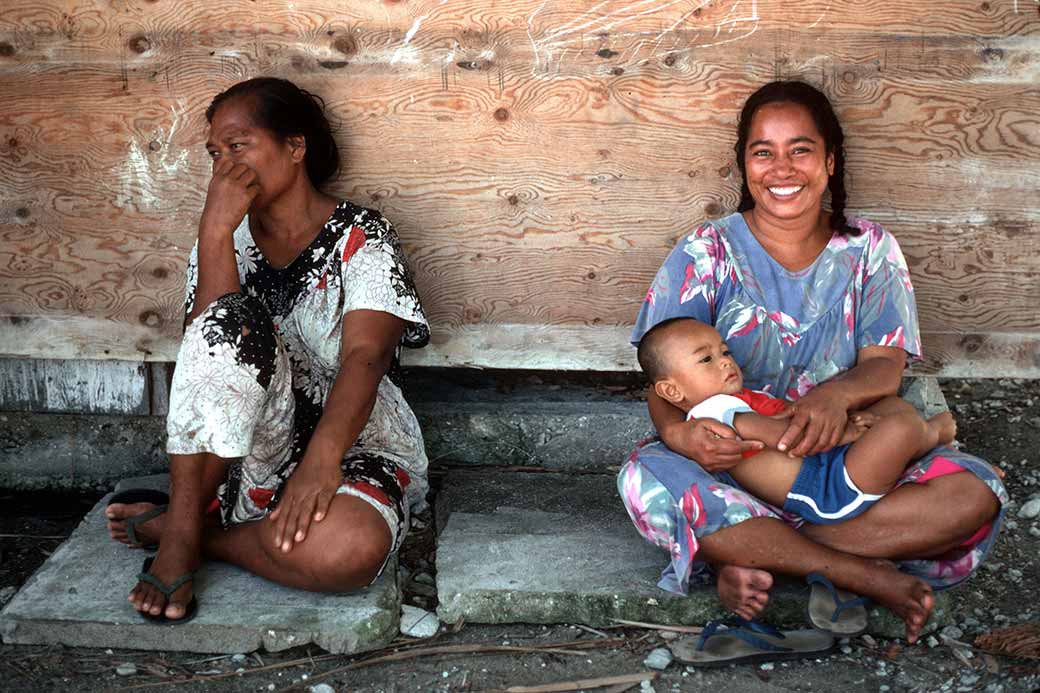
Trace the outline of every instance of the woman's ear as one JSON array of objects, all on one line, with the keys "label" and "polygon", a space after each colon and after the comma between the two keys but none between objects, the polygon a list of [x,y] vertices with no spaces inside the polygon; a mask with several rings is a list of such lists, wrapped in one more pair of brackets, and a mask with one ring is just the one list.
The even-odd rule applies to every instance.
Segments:
[{"label": "woman's ear", "polygon": [[657,381],[654,385],[654,390],[658,396],[674,405],[679,405],[684,399],[684,394],[676,382],[670,378],[665,378]]},{"label": "woman's ear", "polygon": [[306,152],[306,138],[302,135],[292,135],[286,138],[291,150],[291,154],[293,161],[298,163],[304,161]]},{"label": "woman's ear", "polygon": [[828,172],[828,176],[833,176],[835,169],[835,157],[833,152],[828,152],[826,160],[826,167]]}]

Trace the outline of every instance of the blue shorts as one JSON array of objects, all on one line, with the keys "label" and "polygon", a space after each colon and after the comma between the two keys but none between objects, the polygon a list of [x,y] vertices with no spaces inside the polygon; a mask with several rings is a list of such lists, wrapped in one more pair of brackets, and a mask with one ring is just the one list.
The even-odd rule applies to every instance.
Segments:
[{"label": "blue shorts", "polygon": [[811,524],[832,524],[853,518],[861,514],[883,496],[862,492],[851,479],[846,470],[845,457],[850,445],[843,445],[819,454],[804,457],[801,468],[782,508],[798,515]]}]

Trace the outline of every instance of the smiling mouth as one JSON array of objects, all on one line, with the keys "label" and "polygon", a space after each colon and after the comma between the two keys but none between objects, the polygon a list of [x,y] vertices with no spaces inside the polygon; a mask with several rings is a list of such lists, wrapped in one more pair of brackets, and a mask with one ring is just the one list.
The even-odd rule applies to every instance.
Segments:
[{"label": "smiling mouth", "polygon": [[772,194],[778,197],[789,197],[794,195],[801,191],[805,186],[773,186],[767,188]]}]

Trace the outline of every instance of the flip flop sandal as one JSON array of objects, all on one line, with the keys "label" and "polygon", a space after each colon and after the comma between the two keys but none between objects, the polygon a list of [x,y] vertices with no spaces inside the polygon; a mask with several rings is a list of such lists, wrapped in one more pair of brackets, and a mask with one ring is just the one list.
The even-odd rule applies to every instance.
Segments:
[{"label": "flip flop sandal", "polygon": [[[166,596],[168,604],[173,593],[188,582],[193,580],[195,571],[190,571],[179,576],[172,583],[167,584],[149,573],[154,557],[149,556],[144,560],[141,571],[137,577],[138,581],[147,583],[153,586]],[[198,609],[198,602],[194,594],[185,608],[185,615],[179,619],[169,619],[162,613],[157,616],[144,612],[137,612],[146,620],[156,623],[174,625],[179,625],[190,621],[196,616]]]},{"label": "flip flop sandal", "polygon": [[808,617],[812,625],[818,630],[840,637],[855,637],[866,631],[868,625],[867,606],[870,602],[869,598],[859,596],[835,587],[831,581],[820,573],[810,573],[806,579],[811,588],[808,606]]},{"label": "flip flop sandal", "polygon": [[125,519],[127,532],[131,547],[152,550],[158,547],[158,542],[146,545],[139,541],[136,532],[136,527],[166,512],[168,508],[169,494],[157,490],[140,488],[127,490],[116,493],[109,499],[108,506],[117,503],[123,504],[146,503],[153,503],[156,507],[134,516]]},{"label": "flip flop sandal", "polygon": [[753,663],[785,659],[813,658],[831,652],[835,645],[835,639],[830,635],[814,630],[781,631],[759,622],[740,619],[710,621],[706,624],[695,646],[692,638],[674,641],[670,646],[673,655],[681,661],[705,668],[718,667],[742,663]]}]

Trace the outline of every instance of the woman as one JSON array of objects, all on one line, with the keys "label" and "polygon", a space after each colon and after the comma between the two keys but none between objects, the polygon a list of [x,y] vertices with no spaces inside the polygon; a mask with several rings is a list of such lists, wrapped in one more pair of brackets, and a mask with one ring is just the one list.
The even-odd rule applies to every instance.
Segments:
[{"label": "woman", "polygon": [[[752,387],[794,401],[780,447],[799,457],[835,447],[850,411],[897,392],[907,360],[921,357],[917,318],[908,271],[896,241],[877,224],[845,216],[843,133],[830,104],[821,92],[801,82],[775,82],[760,89],[748,99],[741,114],[735,151],[744,184],[738,213],[706,223],[680,242],[660,269],[644,303],[632,337],[636,344],[653,325],[677,317],[692,317],[718,328]],[[735,613],[750,620],[766,606],[772,571],[801,576],[817,571],[841,587],[872,598],[904,618],[908,641],[915,641],[934,604],[931,590],[963,581],[980,563],[994,542],[1006,493],[995,471],[981,460],[949,448],[936,449],[909,467],[897,487],[859,518],[830,526],[809,526],[744,492],[727,473],[747,450],[761,448],[761,442],[739,440],[732,429],[709,418],[687,422],[680,411],[649,392],[649,411],[661,438],[639,448],[619,473],[619,490],[632,519],[646,539],[670,551],[671,562],[660,583],[663,588],[685,594],[692,573],[706,562],[717,567],[719,598]],[[822,208],[826,192],[830,192],[830,214]]]},{"label": "woman", "polygon": [[427,343],[430,331],[394,231],[379,213],[333,198],[319,190],[339,169],[339,155],[319,99],[284,79],[260,78],[236,84],[215,98],[206,112],[213,172],[187,276],[186,329],[173,380],[167,426],[171,484],[168,513],[155,498],[133,492],[115,496],[107,511],[109,532],[116,540],[130,544],[160,544],[155,560],[147,559],[129,599],[143,617],[181,623],[195,614],[191,575],[205,556],[232,563],[281,584],[314,591],[346,591],[372,583],[406,534],[410,509],[425,502],[427,464],[420,429],[393,379],[400,345],[419,348]]}]

